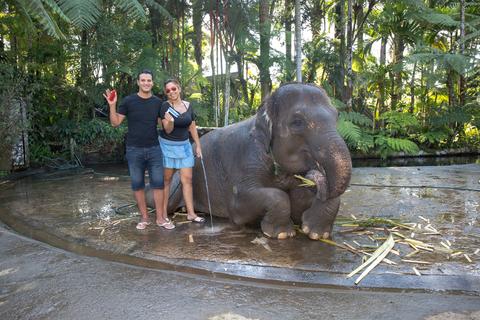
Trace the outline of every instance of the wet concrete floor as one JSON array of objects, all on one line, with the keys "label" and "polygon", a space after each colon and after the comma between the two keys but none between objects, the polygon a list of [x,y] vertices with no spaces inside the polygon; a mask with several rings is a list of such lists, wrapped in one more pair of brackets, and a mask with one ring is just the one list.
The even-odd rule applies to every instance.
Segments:
[{"label": "wet concrete floor", "polygon": [[[300,232],[294,239],[281,241],[264,238],[258,227],[252,226],[240,230],[231,225],[228,220],[214,217],[203,225],[185,222],[185,215],[177,214],[174,219],[178,227],[171,232],[152,225],[142,232],[135,229],[138,216],[135,207],[131,206],[133,199],[125,166],[99,166],[92,169],[46,173],[12,181],[6,181],[0,185],[0,220],[15,230],[28,236],[74,252],[147,267],[174,270],[200,275],[303,287],[355,287],[353,278],[347,279],[345,275],[361,264],[363,256],[329,244],[310,240]],[[375,217],[397,219],[404,223],[415,223],[412,230],[396,230],[403,236],[427,243],[429,250],[420,250],[414,256],[412,247],[400,242],[395,244],[396,254],[390,253],[388,257],[396,265],[380,264],[357,286],[378,290],[447,291],[480,295],[480,164],[435,167],[357,168],[353,170],[351,186],[343,196],[338,221],[334,230],[334,241],[344,246],[351,246],[358,250],[374,249],[384,241],[385,233],[381,228],[354,229],[351,224],[359,220]]]},{"label": "wet concrete floor", "polygon": [[262,284],[251,282],[230,280],[148,268],[142,268],[71,253],[19,235],[0,226],[0,319],[17,320],[121,319],[216,320],[339,319],[370,320],[374,319],[405,320],[480,320],[480,296],[441,292],[398,292],[328,288],[305,288]]}]

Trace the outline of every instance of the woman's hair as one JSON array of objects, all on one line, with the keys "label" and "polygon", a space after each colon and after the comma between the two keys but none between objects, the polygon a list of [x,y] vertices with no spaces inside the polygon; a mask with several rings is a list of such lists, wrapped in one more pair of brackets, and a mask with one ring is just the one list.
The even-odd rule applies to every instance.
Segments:
[{"label": "woman's hair", "polygon": [[177,85],[177,87],[181,88],[181,84],[180,83],[177,79],[172,78],[168,79],[164,82],[164,89],[168,83],[173,83]]}]

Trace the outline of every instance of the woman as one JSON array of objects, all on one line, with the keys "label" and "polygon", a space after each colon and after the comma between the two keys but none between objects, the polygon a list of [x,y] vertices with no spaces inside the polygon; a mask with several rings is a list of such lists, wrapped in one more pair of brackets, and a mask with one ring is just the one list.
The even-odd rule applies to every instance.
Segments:
[{"label": "woman", "polygon": [[192,147],[189,140],[189,134],[193,139],[196,146],[195,155],[202,158],[201,147],[195,121],[195,116],[189,102],[181,100],[181,87],[179,82],[173,78],[165,82],[164,87],[164,91],[168,100],[164,102],[161,108],[160,115],[162,119],[163,130],[160,136],[160,143],[163,154],[164,164],[164,178],[165,214],[167,209],[171,181],[175,170],[180,170],[180,178],[182,186],[182,191],[187,211],[187,219],[193,222],[204,223],[205,219],[196,215],[193,206],[192,169],[194,165],[194,159]]}]

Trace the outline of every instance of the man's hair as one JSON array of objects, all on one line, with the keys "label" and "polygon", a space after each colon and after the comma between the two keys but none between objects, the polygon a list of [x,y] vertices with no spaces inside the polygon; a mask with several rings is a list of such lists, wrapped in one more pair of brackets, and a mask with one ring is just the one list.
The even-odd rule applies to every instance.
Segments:
[{"label": "man's hair", "polygon": [[149,69],[143,69],[143,70],[139,72],[137,76],[137,80],[141,79],[140,78],[140,75],[143,74],[147,74],[151,75],[153,81],[154,75],[153,77],[153,72]]}]

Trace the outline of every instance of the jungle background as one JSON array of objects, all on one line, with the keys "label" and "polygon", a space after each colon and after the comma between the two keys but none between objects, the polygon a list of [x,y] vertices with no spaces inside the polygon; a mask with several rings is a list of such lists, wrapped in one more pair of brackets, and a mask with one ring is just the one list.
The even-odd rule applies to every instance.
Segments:
[{"label": "jungle background", "polygon": [[465,148],[479,151],[480,103],[480,1],[399,0],[395,1],[355,0],[235,0],[9,0],[0,2],[0,152],[7,163],[1,170],[10,170],[11,154],[20,148],[28,154],[25,166],[44,165],[52,159],[79,159],[96,152],[106,161],[121,148],[127,127],[113,128],[109,125],[107,104],[102,95],[106,88],[116,88],[120,98],[137,91],[136,76],[139,70],[149,67],[155,74],[155,93],[160,93],[164,79],[176,77],[183,83],[185,99],[192,102],[198,116],[197,124],[201,126],[222,126],[242,120],[254,114],[266,95],[283,83],[297,81],[295,58],[295,24],[301,28],[301,81],[318,84],[327,91],[340,114],[338,128],[352,152],[386,157],[399,152],[414,154],[425,151]]}]

